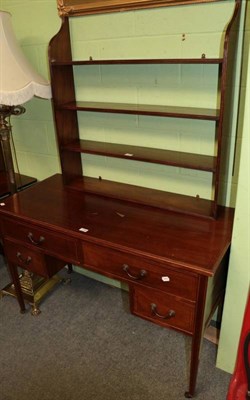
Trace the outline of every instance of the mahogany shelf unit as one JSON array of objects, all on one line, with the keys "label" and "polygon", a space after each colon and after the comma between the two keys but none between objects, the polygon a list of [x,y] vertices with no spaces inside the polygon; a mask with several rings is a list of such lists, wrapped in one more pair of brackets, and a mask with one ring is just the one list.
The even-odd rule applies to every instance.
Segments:
[{"label": "mahogany shelf unit", "polygon": [[[234,51],[239,21],[240,0],[236,0],[233,14],[225,30],[224,43],[218,58],[207,58],[204,53],[198,58],[172,58],[138,59],[126,58],[73,60],[69,19],[74,16],[62,9],[62,27],[50,42],[49,55],[54,115],[62,172],[63,202],[64,216],[58,216],[59,221],[78,221],[85,216],[82,225],[86,230],[83,240],[81,264],[86,268],[113,278],[117,273],[119,253],[127,253],[117,278],[124,280],[124,271],[129,277],[129,294],[132,313],[164,327],[173,303],[178,308],[185,296],[181,293],[184,287],[192,292],[192,301],[181,305],[179,325],[174,328],[183,332],[181,327],[193,312],[193,324],[189,387],[186,397],[193,397],[195,390],[201,341],[204,329],[218,304],[222,301],[226,283],[224,278],[228,263],[228,252],[232,232],[233,210],[218,204],[223,147],[222,138],[226,132],[224,121],[231,113],[230,108],[232,68],[228,68],[228,60],[235,60]],[[171,97],[162,104],[134,104],[123,102],[107,102],[104,96],[96,101],[76,95],[77,90],[75,74],[88,74],[92,66],[104,72],[111,66],[113,73],[120,68],[119,74],[127,69],[118,66],[133,65],[130,72],[144,66],[165,64],[177,69],[184,65],[194,65],[196,69],[205,70],[205,65],[214,65],[218,71],[214,97],[218,100],[214,109],[170,104]],[[197,154],[178,145],[174,151],[166,146],[159,148],[152,143],[152,147],[140,146],[127,140],[121,143],[121,139],[116,141],[113,131],[112,140],[102,141],[96,138],[89,138],[80,136],[78,118],[80,113],[85,113],[88,120],[88,113],[109,113],[111,119],[117,114],[143,116],[143,126],[147,125],[148,117],[172,118],[171,122],[177,122],[180,118],[191,125],[207,121],[213,128],[212,155]],[[146,187],[106,179],[102,175],[91,177],[84,174],[84,159],[83,155],[123,159],[125,167],[133,161],[163,165],[162,170],[167,166],[206,172],[211,175],[211,198],[207,199],[194,196]],[[153,277],[161,263],[166,264],[163,255],[166,251],[168,262],[176,272],[186,272],[185,278],[181,279],[181,286],[173,294],[168,287],[163,293],[162,283],[165,273],[148,288],[143,284],[146,258],[150,257],[150,267]],[[59,177],[48,180],[46,191],[53,204],[59,204],[57,185],[52,183]],[[208,270],[200,269],[202,262],[211,256],[213,260]],[[192,279],[198,273],[197,288],[189,286],[187,279]],[[160,313],[154,310],[156,302],[160,307],[167,302],[167,307]],[[138,262],[139,271],[129,267],[135,258]],[[206,245],[210,239],[217,256],[212,256],[213,250]],[[187,265],[182,259],[190,255],[188,274],[186,269]],[[226,231],[229,239],[226,244],[220,239]],[[205,1],[212,7],[217,1]],[[168,6],[184,3],[172,1]],[[66,231],[75,237],[76,231]],[[214,225],[216,234],[211,232]],[[185,332],[190,335],[190,327]],[[206,231],[206,240],[202,241]],[[90,121],[95,124],[95,117]]]},{"label": "mahogany shelf unit", "polygon": [[[161,201],[155,201],[155,207],[166,209],[174,209],[178,212],[213,218],[217,218],[219,192],[220,188],[220,176],[222,152],[222,139],[225,115],[229,113],[225,99],[228,94],[228,80],[231,79],[228,69],[229,52],[233,52],[234,43],[230,39],[232,28],[241,2],[236,1],[234,14],[226,29],[223,50],[218,58],[210,58],[203,54],[198,58],[172,58],[138,59],[134,58],[114,59],[98,59],[72,60],[71,42],[69,22],[69,16],[65,15],[60,31],[51,41],[49,54],[56,128],[63,175],[65,184],[70,187],[79,190],[80,185],[83,191],[89,191],[89,185],[79,183],[83,174],[81,153],[153,163],[206,172],[211,173],[211,199],[199,199],[197,208],[197,196],[166,192],[164,197],[164,191],[139,187],[137,191],[144,194],[135,197],[141,205],[141,198],[145,199],[142,203],[153,206],[152,196],[157,198],[160,192]],[[220,94],[217,109],[192,107],[174,106],[168,103],[164,105],[148,104],[139,104],[87,101],[76,100],[75,92],[74,67],[81,67],[84,75],[84,66],[129,65],[154,65],[158,64],[185,65],[218,65],[218,89]],[[182,119],[210,121],[214,122],[214,155],[209,155],[189,153],[182,149],[175,151],[164,149],[135,146],[127,144],[121,144],[79,139],[78,112],[84,112],[135,115]],[[115,190],[119,187],[126,191],[125,184],[109,181],[109,191],[115,198]],[[108,195],[103,184],[92,185],[91,192],[96,190],[97,195]],[[130,192],[129,188],[135,185],[128,185],[128,192]],[[121,197],[118,189],[117,198]],[[200,206],[202,202],[205,206]]]}]

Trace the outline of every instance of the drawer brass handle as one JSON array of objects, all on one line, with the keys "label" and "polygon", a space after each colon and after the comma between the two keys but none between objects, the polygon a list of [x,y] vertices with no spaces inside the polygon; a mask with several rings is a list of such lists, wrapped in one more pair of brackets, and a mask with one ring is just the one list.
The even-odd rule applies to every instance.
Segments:
[{"label": "drawer brass handle", "polygon": [[25,259],[23,258],[20,252],[16,252],[18,253],[16,255],[18,259],[22,264],[27,265],[31,262],[31,257],[29,256]]},{"label": "drawer brass handle", "polygon": [[156,304],[153,303],[152,302],[151,307],[152,314],[162,319],[171,319],[169,318],[175,317],[175,311],[173,310],[169,310],[167,314],[166,315],[162,315],[158,313]]},{"label": "drawer brass handle", "polygon": [[32,233],[30,231],[28,234],[28,238],[32,244],[37,245],[38,245],[45,241],[45,238],[42,236],[39,237],[38,241],[35,240]]},{"label": "drawer brass handle", "polygon": [[131,279],[136,280],[140,280],[146,276],[147,274],[146,270],[143,270],[143,269],[139,271],[138,275],[132,275],[129,271],[129,266],[127,264],[123,264],[123,271],[126,272],[126,273]]}]

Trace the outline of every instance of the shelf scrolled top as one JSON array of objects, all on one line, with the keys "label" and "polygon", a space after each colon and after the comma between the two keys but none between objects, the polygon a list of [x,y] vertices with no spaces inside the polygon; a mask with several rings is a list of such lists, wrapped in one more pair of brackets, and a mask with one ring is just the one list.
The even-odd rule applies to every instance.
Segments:
[{"label": "shelf scrolled top", "polygon": [[221,2],[226,0],[93,0],[89,1],[79,0],[57,0],[58,8],[58,12],[61,17],[70,16],[81,16],[85,15],[107,13],[128,11],[133,10],[153,8],[173,6],[179,6],[203,3],[208,3]]}]

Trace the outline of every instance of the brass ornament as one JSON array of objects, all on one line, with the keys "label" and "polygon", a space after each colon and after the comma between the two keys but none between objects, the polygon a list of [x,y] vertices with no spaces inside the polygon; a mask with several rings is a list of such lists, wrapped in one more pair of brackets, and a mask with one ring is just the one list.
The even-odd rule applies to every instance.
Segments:
[{"label": "brass ornament", "polygon": [[73,13],[73,7],[69,7],[64,4],[64,0],[57,0],[58,5],[57,5],[59,16],[62,17],[66,16]]}]

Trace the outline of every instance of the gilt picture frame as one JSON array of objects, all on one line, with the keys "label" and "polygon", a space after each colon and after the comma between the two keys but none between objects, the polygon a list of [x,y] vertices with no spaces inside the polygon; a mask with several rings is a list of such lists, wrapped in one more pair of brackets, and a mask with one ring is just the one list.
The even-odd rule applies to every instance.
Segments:
[{"label": "gilt picture frame", "polygon": [[120,12],[130,10],[153,8],[162,7],[184,5],[202,3],[209,3],[221,1],[225,0],[57,0],[57,5],[59,14],[61,17],[66,16],[77,16],[95,14],[115,12]]}]

